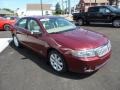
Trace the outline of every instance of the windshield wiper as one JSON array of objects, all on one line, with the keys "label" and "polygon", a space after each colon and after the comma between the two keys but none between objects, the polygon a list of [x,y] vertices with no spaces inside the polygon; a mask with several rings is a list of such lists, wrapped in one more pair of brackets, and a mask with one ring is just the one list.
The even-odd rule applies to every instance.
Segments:
[{"label": "windshield wiper", "polygon": [[56,34],[66,32],[75,30],[75,28],[71,28],[73,29],[63,30],[65,31],[54,32],[49,33],[51,34]]},{"label": "windshield wiper", "polygon": [[69,29],[64,31],[60,31],[60,33],[71,31],[75,30],[75,28],[71,28],[73,29]]}]

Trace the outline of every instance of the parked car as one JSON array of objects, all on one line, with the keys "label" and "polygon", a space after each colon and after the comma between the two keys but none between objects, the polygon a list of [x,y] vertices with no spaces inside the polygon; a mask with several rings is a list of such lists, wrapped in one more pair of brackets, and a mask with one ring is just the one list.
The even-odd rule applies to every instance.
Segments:
[{"label": "parked car", "polygon": [[49,59],[47,59],[54,71],[61,73],[62,73],[68,70],[74,72],[92,72],[99,69],[101,67],[107,62],[110,57],[111,53],[111,45],[110,41],[106,36],[93,31],[85,30],[81,28],[77,27],[73,24],[67,20],[63,18],[54,16],[44,16],[42,17],[36,16],[32,17],[26,17],[19,19],[13,28],[11,28],[14,46],[18,48],[19,47],[22,45],[23,45],[42,55]]},{"label": "parked car", "polygon": [[16,22],[19,18],[18,16],[6,16],[3,18],[5,18],[12,21],[12,22]]},{"label": "parked car", "polygon": [[0,18],[0,30],[5,30],[6,31],[10,30],[10,26],[15,23],[15,21],[9,20],[5,18],[1,17]]},{"label": "parked car", "polygon": [[111,24],[115,27],[120,27],[120,10],[119,10],[116,8],[112,6],[93,6],[95,7],[90,7],[88,8],[88,12],[74,13],[73,16],[73,20],[77,22],[79,25],[90,24],[90,22],[94,22],[107,23],[113,23]]}]

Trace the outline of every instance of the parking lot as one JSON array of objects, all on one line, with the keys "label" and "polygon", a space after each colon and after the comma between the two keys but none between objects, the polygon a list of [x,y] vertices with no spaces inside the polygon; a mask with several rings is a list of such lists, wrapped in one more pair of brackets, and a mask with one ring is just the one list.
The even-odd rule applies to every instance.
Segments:
[{"label": "parking lot", "polygon": [[[109,61],[106,65],[96,72],[91,74],[81,74],[69,72],[66,73],[61,75],[54,72],[52,70],[49,65],[45,62],[44,58],[41,57],[36,54],[30,50],[25,48],[16,49],[13,45],[12,43],[2,52],[0,54],[0,90],[120,90],[120,57],[119,59],[120,53],[120,28],[114,28],[110,26],[112,25],[105,25],[95,24],[97,25],[83,26],[82,27],[82,28],[88,29],[102,33],[109,37],[110,41],[111,39],[112,47],[112,55]],[[6,31],[0,31],[0,38],[11,38],[10,32]]]}]

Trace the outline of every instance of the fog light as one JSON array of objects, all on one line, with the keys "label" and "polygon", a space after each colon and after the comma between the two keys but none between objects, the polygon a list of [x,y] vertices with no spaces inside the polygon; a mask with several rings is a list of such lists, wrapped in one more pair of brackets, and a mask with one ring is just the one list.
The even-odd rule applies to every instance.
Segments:
[{"label": "fog light", "polygon": [[92,72],[94,71],[94,70],[90,68],[85,67],[84,70],[84,72],[89,72],[87,73]]}]

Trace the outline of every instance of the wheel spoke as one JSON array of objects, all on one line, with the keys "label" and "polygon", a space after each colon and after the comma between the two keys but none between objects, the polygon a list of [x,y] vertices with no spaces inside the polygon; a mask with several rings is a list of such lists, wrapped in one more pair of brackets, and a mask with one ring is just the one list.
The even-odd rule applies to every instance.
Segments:
[{"label": "wheel spoke", "polygon": [[59,65],[58,66],[58,67],[60,71],[63,67]]},{"label": "wheel spoke", "polygon": [[64,64],[61,62],[61,58],[58,58],[57,63],[62,66]]},{"label": "wheel spoke", "polygon": [[60,72],[61,68],[58,64],[56,68],[58,72],[59,70]]},{"label": "wheel spoke", "polygon": [[50,58],[53,60],[55,60],[54,54],[53,56],[52,54]]}]

